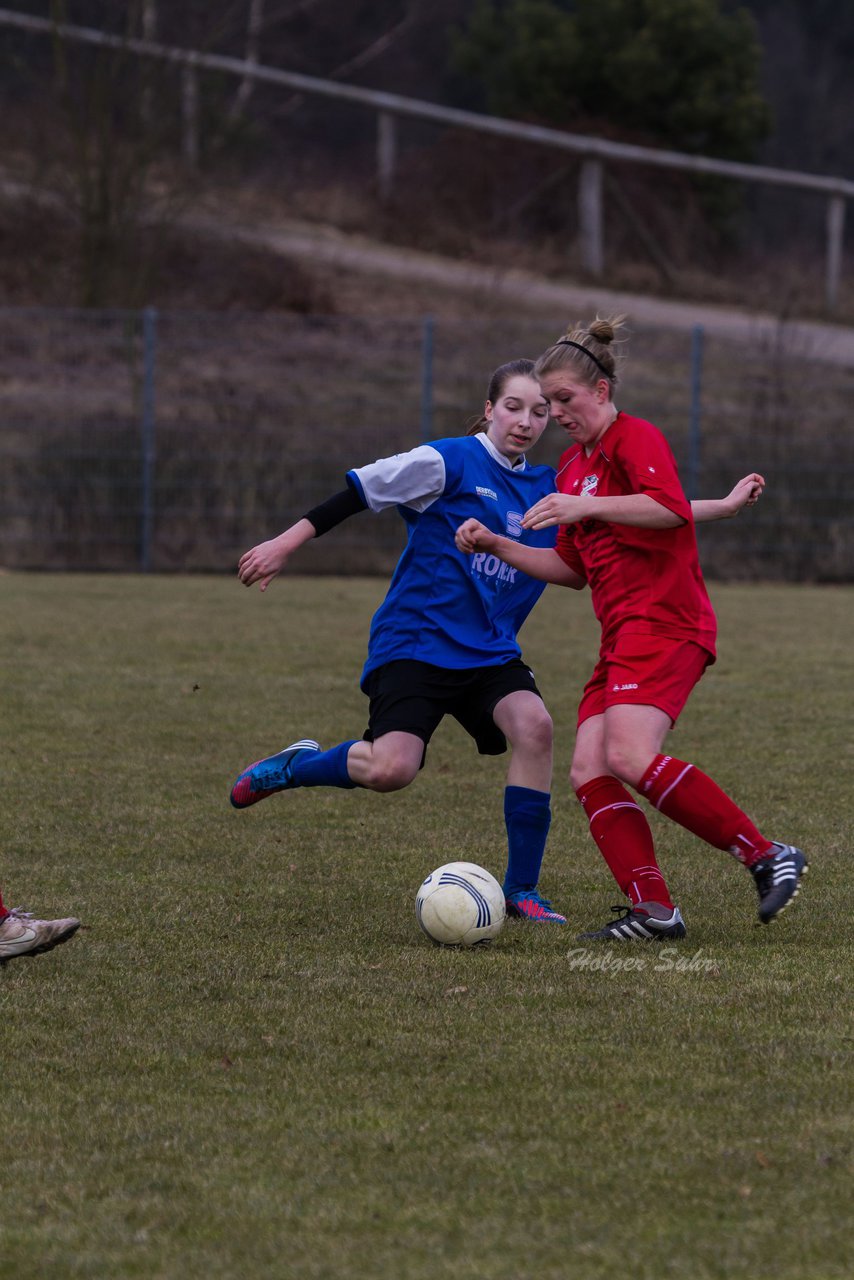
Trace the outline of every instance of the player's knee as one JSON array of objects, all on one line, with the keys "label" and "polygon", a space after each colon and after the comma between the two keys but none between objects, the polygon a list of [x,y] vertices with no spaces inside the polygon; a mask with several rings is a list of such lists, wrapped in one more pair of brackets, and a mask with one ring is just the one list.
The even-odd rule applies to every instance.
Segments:
[{"label": "player's knee", "polygon": [[554,736],[552,719],[544,706],[537,714],[529,716],[507,736],[515,755],[524,754],[540,757],[551,756]]},{"label": "player's knee", "polygon": [[546,717],[530,727],[524,738],[524,747],[530,755],[538,757],[550,757],[553,749],[553,725],[550,717]]},{"label": "player's knee", "polygon": [[418,770],[405,761],[391,759],[372,762],[368,777],[364,785],[370,789],[379,792],[391,792],[407,787],[417,775]]},{"label": "player's knee", "polygon": [[570,768],[569,779],[573,791],[578,791],[579,788],[597,774],[596,768],[585,758],[575,757],[573,760]]},{"label": "player's knee", "polygon": [[637,751],[631,742],[617,740],[606,743],[606,759],[607,771],[621,781],[630,785],[634,785],[643,773],[643,767],[639,760]]}]

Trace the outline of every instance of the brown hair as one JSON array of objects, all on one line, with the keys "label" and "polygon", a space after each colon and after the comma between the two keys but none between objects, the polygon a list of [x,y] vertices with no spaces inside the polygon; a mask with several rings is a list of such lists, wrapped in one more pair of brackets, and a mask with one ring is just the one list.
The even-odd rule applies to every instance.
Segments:
[{"label": "brown hair", "polygon": [[612,347],[625,320],[624,316],[602,318],[598,317],[587,325],[579,322],[567,329],[566,333],[539,357],[535,364],[534,377],[541,378],[548,373],[570,369],[581,382],[593,386],[603,378],[607,380],[611,395],[618,380],[617,370],[618,362],[617,356]]},{"label": "brown hair", "polygon": [[[518,376],[527,376],[536,380],[535,367],[534,361],[527,359],[519,359],[501,365],[492,373],[486,393],[485,400],[494,405],[503,393],[504,389],[511,378]],[[466,434],[472,435],[485,430],[488,425],[488,421],[483,412],[467,429]]]}]

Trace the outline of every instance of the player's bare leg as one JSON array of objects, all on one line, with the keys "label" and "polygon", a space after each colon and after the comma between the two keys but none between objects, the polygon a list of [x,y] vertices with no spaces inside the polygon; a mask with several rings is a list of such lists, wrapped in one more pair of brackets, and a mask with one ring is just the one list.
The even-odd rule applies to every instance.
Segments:
[{"label": "player's bare leg", "polygon": [[278,792],[308,786],[332,786],[346,789],[360,787],[381,792],[398,790],[410,784],[417,775],[424,756],[424,742],[414,734],[392,731],[373,742],[348,740],[324,752],[314,740],[302,739],[270,757],[257,761],[240,774],[231,790],[231,803],[236,808],[246,808]]},{"label": "player's bare leg", "polygon": [[[654,707],[626,705],[587,718],[579,725],[571,771],[572,784],[589,820],[591,835],[630,905],[613,907],[618,916],[600,929],[580,935],[583,940],[621,941],[684,938],[685,924],[670,895],[656,858],[652,833],[646,816],[625,784],[632,776],[640,777],[646,764],[658,749],[670,727],[670,718]],[[613,716],[614,712],[628,712],[627,716]]]},{"label": "player's bare leg", "polygon": [[424,742],[416,735],[400,731],[391,731],[371,742],[360,740],[352,743],[347,754],[347,770],[354,784],[377,792],[388,792],[402,789],[411,783],[418,774],[424,757]]}]

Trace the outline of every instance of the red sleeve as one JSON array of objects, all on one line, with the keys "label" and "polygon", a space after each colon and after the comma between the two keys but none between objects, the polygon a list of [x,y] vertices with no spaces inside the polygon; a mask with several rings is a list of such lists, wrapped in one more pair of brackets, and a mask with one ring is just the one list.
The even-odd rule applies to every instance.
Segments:
[{"label": "red sleeve", "polygon": [[563,562],[587,582],[587,572],[575,545],[574,536],[575,525],[563,525],[558,527],[558,532],[555,549]]},{"label": "red sleeve", "polygon": [[689,523],[693,522],[691,508],[682,488],[673,454],[663,435],[655,426],[641,419],[632,419],[628,430],[621,432],[616,460],[623,471],[633,492],[645,494]]}]

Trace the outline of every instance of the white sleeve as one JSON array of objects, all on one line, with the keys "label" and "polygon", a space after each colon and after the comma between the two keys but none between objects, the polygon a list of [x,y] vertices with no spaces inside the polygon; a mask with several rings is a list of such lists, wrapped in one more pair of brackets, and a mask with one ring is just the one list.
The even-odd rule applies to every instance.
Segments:
[{"label": "white sleeve", "polygon": [[369,509],[378,512],[393,506],[403,505],[420,512],[426,509],[443,494],[446,481],[445,463],[441,453],[430,445],[421,445],[409,451],[379,460],[348,472],[348,478],[354,479]]}]

